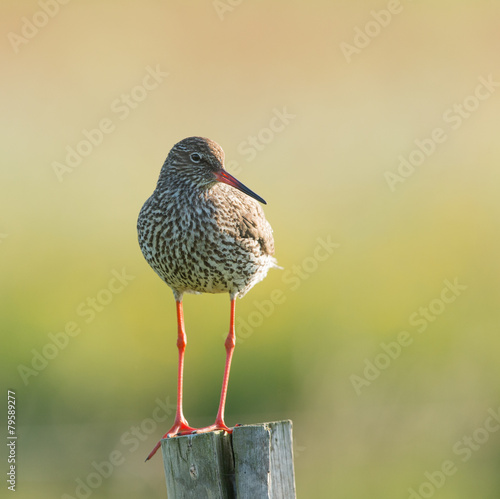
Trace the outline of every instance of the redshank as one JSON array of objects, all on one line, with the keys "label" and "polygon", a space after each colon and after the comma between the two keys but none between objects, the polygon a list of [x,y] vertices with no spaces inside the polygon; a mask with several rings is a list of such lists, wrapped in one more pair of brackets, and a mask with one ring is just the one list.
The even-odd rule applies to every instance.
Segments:
[{"label": "redshank", "polygon": [[[140,211],[137,224],[139,243],[145,259],[162,280],[172,289],[176,303],[178,333],[177,337],[178,359],[177,404],[174,424],[162,438],[216,430],[233,431],[223,421],[231,361],[235,345],[235,298],[244,296],[254,285],[265,277],[269,269],[276,266],[272,230],[258,202],[266,204],[264,200],[224,170],[224,151],[215,141],[200,137],[189,137],[174,145],[163,164],[155,190]],[[230,293],[230,318],[229,333],[225,341],[226,357],[219,407],[214,424],[203,428],[194,428],[189,425],[183,414],[182,404],[184,355],[186,344],[182,302],[184,293]],[[150,459],[160,447],[159,441],[146,460]]]}]

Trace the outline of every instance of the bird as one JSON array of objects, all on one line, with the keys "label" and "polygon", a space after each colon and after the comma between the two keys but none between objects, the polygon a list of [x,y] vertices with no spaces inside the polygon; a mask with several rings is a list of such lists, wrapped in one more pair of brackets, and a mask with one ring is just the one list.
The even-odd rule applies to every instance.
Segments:
[{"label": "bird", "polygon": [[[221,430],[231,433],[232,429],[225,424],[224,416],[230,368],[236,340],[235,331],[235,300],[242,297],[256,284],[266,277],[269,269],[279,267],[275,258],[273,232],[260,204],[267,202],[226,171],[224,165],[224,151],[216,142],[204,137],[193,136],[181,140],[172,147],[161,169],[155,190],[140,210],[137,223],[139,246],[147,262],[161,279],[172,289],[176,304],[178,364],[177,381],[177,402],[174,423],[162,438]],[[183,293],[228,293],[230,300],[229,332],[225,341],[226,357],[219,406],[214,424],[201,428],[190,427],[183,413],[183,379],[184,357],[187,338],[184,325]],[[151,459],[161,445],[161,439],[145,460]]]}]

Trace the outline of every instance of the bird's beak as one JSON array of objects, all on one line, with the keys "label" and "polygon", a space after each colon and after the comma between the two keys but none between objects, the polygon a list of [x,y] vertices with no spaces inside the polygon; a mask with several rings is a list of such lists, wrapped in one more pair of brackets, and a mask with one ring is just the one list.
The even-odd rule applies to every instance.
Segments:
[{"label": "bird's beak", "polygon": [[217,181],[224,183],[233,187],[237,189],[260,202],[265,205],[267,204],[265,200],[259,196],[223,169],[214,172],[215,178],[216,176]]}]

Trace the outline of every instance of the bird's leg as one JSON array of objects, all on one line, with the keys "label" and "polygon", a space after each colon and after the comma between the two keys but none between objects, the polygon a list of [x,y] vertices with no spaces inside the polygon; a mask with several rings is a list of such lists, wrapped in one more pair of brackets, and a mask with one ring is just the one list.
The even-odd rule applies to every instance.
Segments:
[{"label": "bird's leg", "polygon": [[224,424],[224,413],[228,384],[231,362],[235,346],[235,298],[231,298],[230,323],[229,332],[225,341],[226,357],[225,367],[222,387],[219,407],[215,423],[218,429],[223,429],[227,431],[232,431]]},{"label": "bird's leg", "polygon": [[231,297],[230,325],[229,329],[229,333],[225,341],[226,357],[225,367],[222,387],[219,407],[216,418],[215,423],[212,425],[204,428],[200,428],[195,431],[198,433],[209,432],[215,430],[223,430],[232,433],[232,429],[226,426],[224,419],[225,404],[227,392],[230,369],[232,357],[235,346],[235,298]]},{"label": "bird's leg", "polygon": [[182,404],[183,396],[183,378],[184,356],[187,339],[185,331],[182,301],[176,301],[178,328],[177,346],[179,354],[178,363],[178,374],[177,397],[177,403],[176,414],[173,426],[165,435],[164,438],[178,434],[180,432],[189,432],[195,430],[189,426],[183,414]]},{"label": "bird's leg", "polygon": [[[189,426],[183,414],[182,406],[183,384],[183,376],[184,356],[186,344],[186,335],[184,326],[184,322],[182,302],[176,300],[178,331],[177,345],[179,354],[178,365],[177,403],[175,419],[173,425],[163,437],[163,438],[167,438],[181,434],[188,434],[194,432],[196,429]],[[161,442],[158,442],[146,459],[146,461],[152,458],[161,445]]]}]

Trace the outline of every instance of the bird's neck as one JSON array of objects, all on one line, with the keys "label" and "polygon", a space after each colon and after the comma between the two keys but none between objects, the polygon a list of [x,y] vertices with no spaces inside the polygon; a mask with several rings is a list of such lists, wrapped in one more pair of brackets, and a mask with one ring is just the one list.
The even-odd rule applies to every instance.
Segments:
[{"label": "bird's neck", "polygon": [[165,200],[173,201],[177,200],[185,206],[190,206],[197,205],[200,203],[205,203],[209,200],[211,191],[213,186],[199,186],[189,178],[183,176],[171,175],[167,175],[158,179],[155,195],[159,200]]}]

